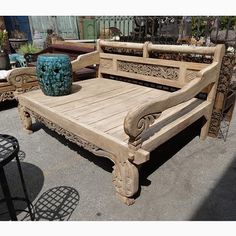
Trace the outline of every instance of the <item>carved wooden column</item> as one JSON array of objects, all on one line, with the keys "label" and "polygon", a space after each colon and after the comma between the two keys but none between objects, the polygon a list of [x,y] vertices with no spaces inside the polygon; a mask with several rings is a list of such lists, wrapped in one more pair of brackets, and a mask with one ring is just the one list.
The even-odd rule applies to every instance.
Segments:
[{"label": "carved wooden column", "polygon": [[219,132],[221,123],[226,100],[227,99],[227,95],[230,88],[231,81],[233,69],[235,62],[235,55],[233,54],[226,54],[223,58],[220,74],[219,79],[215,101],[210,124],[209,131],[208,135],[212,137],[217,137]]}]

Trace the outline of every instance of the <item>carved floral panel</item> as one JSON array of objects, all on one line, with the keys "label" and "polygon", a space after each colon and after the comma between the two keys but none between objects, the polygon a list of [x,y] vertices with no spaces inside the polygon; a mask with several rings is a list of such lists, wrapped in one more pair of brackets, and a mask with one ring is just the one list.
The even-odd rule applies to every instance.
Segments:
[{"label": "carved floral panel", "polygon": [[178,80],[179,73],[179,69],[177,68],[170,67],[164,66],[147,64],[130,62],[124,61],[117,61],[118,65],[117,66],[119,71],[129,72],[143,75],[157,77],[164,79],[174,80]]}]

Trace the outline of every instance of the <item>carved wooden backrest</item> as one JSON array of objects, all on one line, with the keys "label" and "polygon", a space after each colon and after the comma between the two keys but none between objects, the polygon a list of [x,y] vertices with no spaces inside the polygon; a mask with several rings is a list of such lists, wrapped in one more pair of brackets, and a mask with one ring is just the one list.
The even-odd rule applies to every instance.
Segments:
[{"label": "carved wooden backrest", "polygon": [[[154,52],[158,52],[190,54],[206,55],[214,57],[215,51],[215,47],[198,47],[170,45],[157,45],[147,42],[143,44],[137,43],[124,43],[120,42],[98,41],[97,49],[101,52],[100,53],[99,78],[108,75],[118,76],[155,83],[178,88],[182,88],[187,83],[195,78],[196,78],[198,72],[208,66],[209,64],[204,63],[190,62],[152,58],[148,56]],[[104,52],[104,47],[117,48],[121,51],[125,49],[130,50],[130,55],[110,53]],[[136,51],[142,52],[142,56],[136,56],[134,52],[132,56],[132,52]]]}]

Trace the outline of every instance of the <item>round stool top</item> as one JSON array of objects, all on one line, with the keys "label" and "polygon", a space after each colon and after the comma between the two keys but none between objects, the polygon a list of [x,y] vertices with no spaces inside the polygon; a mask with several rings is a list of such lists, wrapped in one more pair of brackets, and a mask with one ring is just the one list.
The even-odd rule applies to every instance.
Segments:
[{"label": "round stool top", "polygon": [[44,53],[46,54],[42,54],[38,56],[38,59],[52,59],[50,60],[61,58],[59,59],[63,59],[70,60],[69,56],[66,54],[61,54],[53,53],[55,54],[51,53]]},{"label": "round stool top", "polygon": [[2,167],[12,160],[16,155],[19,151],[19,145],[17,140],[15,137],[5,134],[0,134],[0,167]]}]

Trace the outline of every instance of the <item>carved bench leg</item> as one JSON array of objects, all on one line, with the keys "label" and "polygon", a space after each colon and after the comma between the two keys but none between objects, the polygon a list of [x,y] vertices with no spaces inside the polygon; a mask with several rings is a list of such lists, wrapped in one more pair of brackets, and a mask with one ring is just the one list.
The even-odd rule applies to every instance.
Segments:
[{"label": "carved bench leg", "polygon": [[137,167],[131,163],[127,160],[124,161],[121,161],[116,163],[113,167],[113,173],[112,171],[113,177],[113,183],[116,189],[117,193],[117,194],[125,204],[130,205],[134,203],[134,198],[131,197],[138,191],[139,187],[139,175]]},{"label": "carved bench leg", "polygon": [[32,120],[29,113],[25,110],[25,107],[19,104],[18,106],[18,110],[20,118],[22,122],[24,130],[28,133],[29,133],[29,134],[33,132],[32,129]]}]

